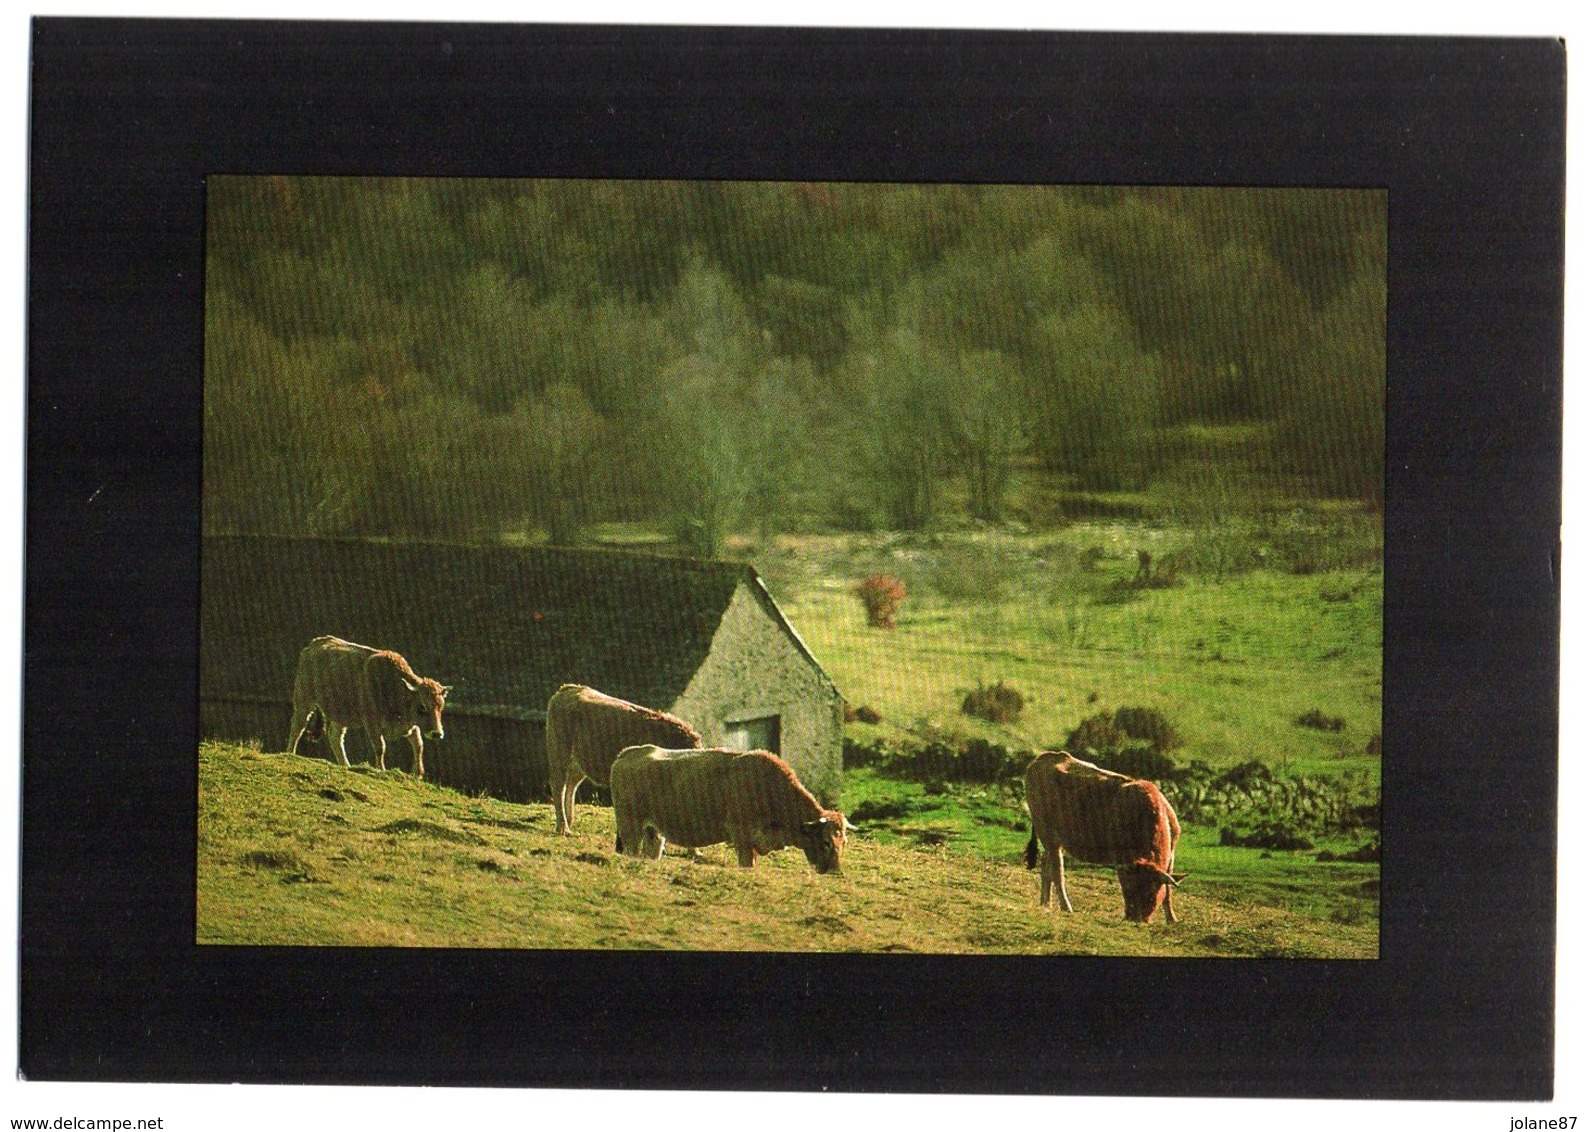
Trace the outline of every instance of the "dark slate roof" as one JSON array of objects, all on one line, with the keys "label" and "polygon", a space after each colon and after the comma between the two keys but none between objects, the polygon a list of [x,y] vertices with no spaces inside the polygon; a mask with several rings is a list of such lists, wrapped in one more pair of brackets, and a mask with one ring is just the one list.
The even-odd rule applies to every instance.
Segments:
[{"label": "dark slate roof", "polygon": [[747,565],[597,551],[482,547],[328,539],[212,536],[203,540],[200,691],[202,698],[290,700],[298,652],[314,637],[326,633],[403,653],[417,673],[454,686],[448,709],[537,719],[553,691],[563,682],[584,683],[621,698],[664,708],[674,702],[700,667],[737,586],[747,584],[808,657],[809,653]]}]

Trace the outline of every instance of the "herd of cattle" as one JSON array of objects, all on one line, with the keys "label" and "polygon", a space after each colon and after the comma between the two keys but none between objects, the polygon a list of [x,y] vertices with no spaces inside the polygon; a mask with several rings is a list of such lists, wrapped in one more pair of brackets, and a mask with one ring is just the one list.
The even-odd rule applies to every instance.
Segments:
[{"label": "herd of cattle", "polygon": [[[849,824],[842,813],[822,807],[784,760],[768,752],[702,748],[700,732],[681,719],[574,684],[565,684],[549,700],[546,723],[548,784],[558,833],[572,834],[575,789],[586,778],[610,788],[617,831],[616,849],[631,856],[660,859],[666,844],[693,849],[727,842],[743,867],[753,867],[757,856],[798,845],[818,873],[837,872]],[[1171,891],[1184,877],[1172,872],[1179,825],[1171,806],[1153,783],[1107,771],[1063,752],[1045,752],[1034,757],[1026,772],[1026,799],[1032,826],[1025,864],[1034,869],[1041,858],[1040,904],[1049,906],[1056,886],[1059,907],[1073,911],[1064,882],[1064,857],[1116,867],[1129,920],[1145,922],[1162,906],[1169,923],[1175,921]],[[293,727],[286,750],[304,754],[325,744],[346,767],[345,736],[350,726],[364,729],[383,771],[387,738],[404,738],[411,746],[416,774],[423,776],[423,740],[443,738],[442,714],[449,687],[416,675],[401,655],[323,635],[301,651],[294,690]]]}]

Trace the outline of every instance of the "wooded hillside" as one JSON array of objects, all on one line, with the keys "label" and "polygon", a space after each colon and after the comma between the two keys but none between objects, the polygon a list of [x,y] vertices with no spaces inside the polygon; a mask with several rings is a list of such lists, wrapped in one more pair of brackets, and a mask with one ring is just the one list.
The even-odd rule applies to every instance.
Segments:
[{"label": "wooded hillside", "polygon": [[713,555],[734,530],[917,529],[949,513],[997,521],[1012,508],[1011,481],[1024,474],[1069,491],[1137,489],[1172,478],[1181,493],[1202,492],[1185,452],[1203,425],[1247,425],[1244,468],[1263,490],[1380,502],[1383,478],[1386,196],[1381,191],[216,177],[210,180],[205,379],[205,522],[207,531],[494,538],[510,532],[567,544],[592,522],[657,522],[693,552]]}]

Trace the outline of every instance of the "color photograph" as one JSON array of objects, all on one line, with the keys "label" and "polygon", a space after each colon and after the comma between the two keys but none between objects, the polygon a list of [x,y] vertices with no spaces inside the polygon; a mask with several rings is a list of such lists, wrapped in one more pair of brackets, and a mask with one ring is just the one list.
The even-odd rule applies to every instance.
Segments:
[{"label": "color photograph", "polygon": [[206,179],[195,942],[204,945],[1076,955],[1370,960],[1379,958],[1388,195],[1384,190],[1086,185],[212,175]]}]

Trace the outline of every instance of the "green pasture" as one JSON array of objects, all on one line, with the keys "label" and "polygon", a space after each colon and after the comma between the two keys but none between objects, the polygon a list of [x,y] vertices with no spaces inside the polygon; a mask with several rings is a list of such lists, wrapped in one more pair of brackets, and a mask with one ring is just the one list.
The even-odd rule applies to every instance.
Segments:
[{"label": "green pasture", "polygon": [[[1136,549],[1157,545],[1159,561],[1174,549],[1172,533],[1118,524],[1087,525],[1040,537],[987,533],[929,539],[784,538],[755,559],[786,612],[851,704],[875,708],[885,729],[945,729],[1035,748],[1057,747],[1083,718],[1124,705],[1149,706],[1166,713],[1186,740],[1177,758],[1225,765],[1253,758],[1304,773],[1358,770],[1378,778],[1379,759],[1366,748],[1381,727],[1382,571],[1372,566],[1305,574],[1260,568],[1221,579],[1185,574],[1169,587],[1131,589]],[[890,572],[910,589],[894,630],[871,629],[852,587],[871,572]],[[1018,722],[1003,728],[969,718],[960,711],[966,692],[999,681],[1014,685],[1025,699]],[[1342,731],[1324,732],[1296,725],[1296,719],[1312,709],[1345,720]]]}]

